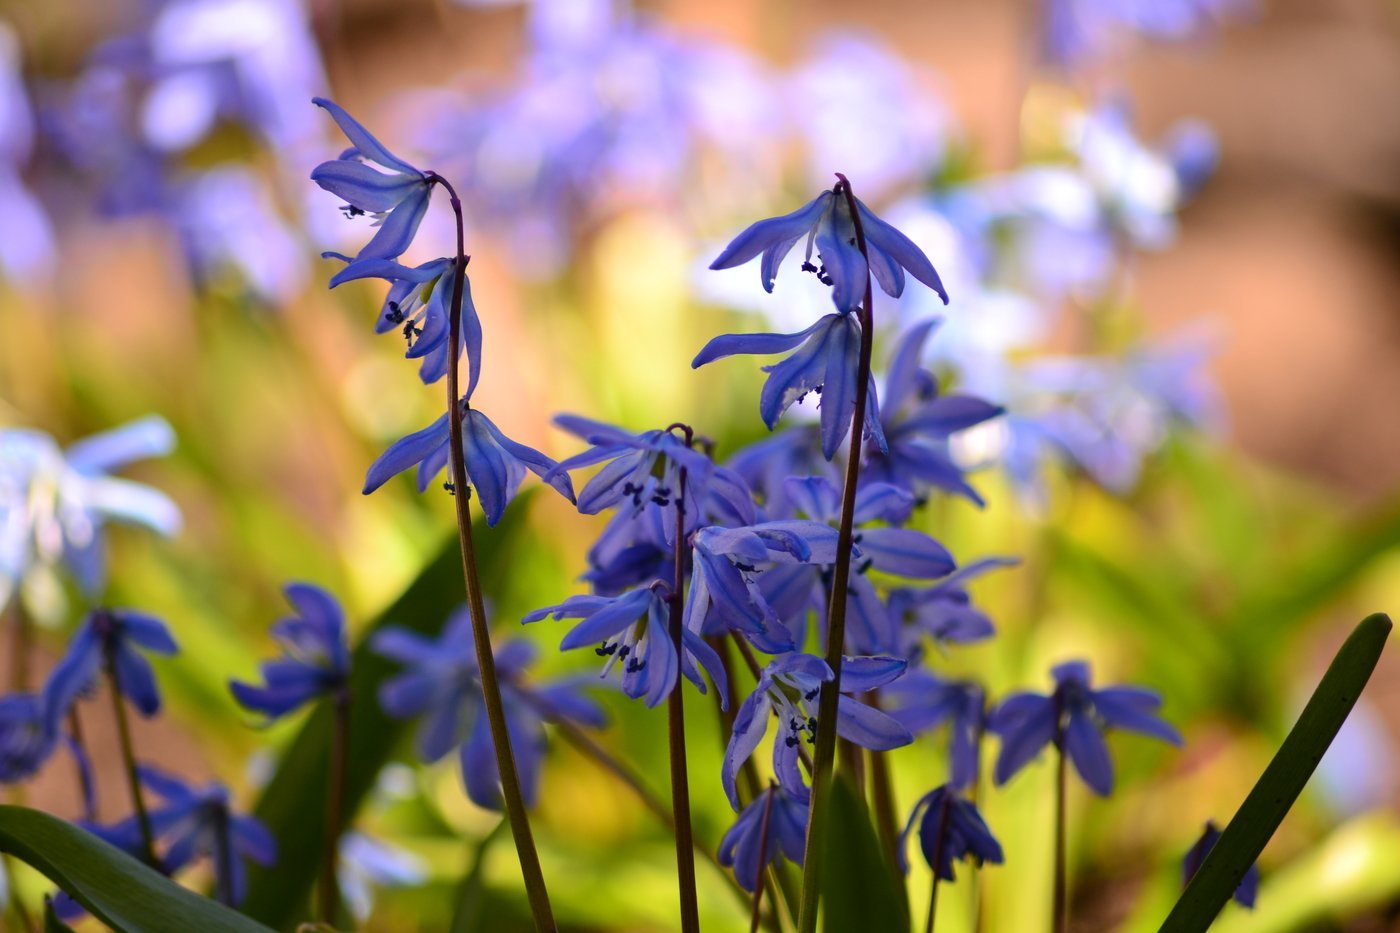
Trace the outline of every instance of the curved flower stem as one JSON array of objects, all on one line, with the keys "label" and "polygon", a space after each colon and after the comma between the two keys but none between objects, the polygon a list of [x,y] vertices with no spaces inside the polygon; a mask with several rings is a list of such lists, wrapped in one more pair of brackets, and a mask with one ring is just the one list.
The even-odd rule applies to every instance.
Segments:
[{"label": "curved flower stem", "polygon": [[[762,875],[768,847],[772,808],[776,791],[775,786],[770,782],[765,802],[760,828],[759,847],[760,875]],[[752,908],[749,933],[757,933],[761,917],[762,895],[765,887],[760,876],[753,892]]]},{"label": "curved flower stem", "polygon": [[96,792],[90,767],[90,761],[78,712],[77,704],[70,706],[68,717],[69,730],[74,754],[76,776],[84,811],[83,818],[89,821],[96,821],[95,804]]},{"label": "curved flower stem", "polygon": [[853,515],[858,482],[873,351],[872,287],[865,234],[849,180],[839,173],[835,193],[845,198],[853,222],[857,247],[866,260],[867,269],[864,299],[859,311],[861,336],[846,476],[843,489],[836,556],[828,609],[826,659],[834,677],[822,685],[818,708],[810,815],[806,840],[799,920],[799,933],[813,933],[816,929],[822,866],[825,854],[827,787],[831,779],[836,742],[836,724],[840,691],[853,528]]},{"label": "curved flower stem", "polygon": [[344,797],[347,774],[350,719],[350,695],[348,687],[343,686],[332,695],[334,717],[332,743],[332,755],[330,763],[322,873],[319,891],[318,915],[320,921],[328,926],[334,927],[340,900],[337,872],[338,846],[343,830]]},{"label": "curved flower stem", "polygon": [[[682,633],[684,608],[686,503],[684,496],[687,480],[687,470],[682,466],[679,470],[675,502],[676,518],[672,591],[669,597],[669,634],[677,656],[678,674],[668,700],[668,730],[673,814],[677,861],[677,877],[682,933],[698,933],[699,926],[687,764],[683,699],[683,678],[678,669],[683,666],[684,648]],[[693,431],[687,426],[683,426],[687,447],[693,442]]]},{"label": "curved flower stem", "polygon": [[939,869],[943,856],[943,848],[950,798],[945,795],[940,804],[940,811],[934,840],[935,862],[933,866],[933,873],[928,913],[925,928],[925,933],[933,933],[935,923],[939,880]]},{"label": "curved flower stem", "polygon": [[502,796],[522,871],[523,880],[536,928],[543,933],[552,933],[556,927],[531,829],[509,736],[482,595],[472,533],[469,488],[463,446],[463,418],[470,403],[460,397],[459,365],[461,352],[462,306],[466,261],[462,207],[454,187],[439,175],[429,174],[430,182],[440,185],[447,191],[456,221],[457,247],[449,322],[449,363],[447,370],[450,441],[450,466],[464,577],[483,698],[501,782]]},{"label": "curved flower stem", "polygon": [[142,843],[141,857],[148,865],[159,870],[160,866],[155,853],[154,840],[148,814],[140,784],[130,727],[122,695],[118,670],[109,650],[106,664],[112,704],[117,726],[120,747]]},{"label": "curved flower stem", "polygon": [[1067,790],[1067,757],[1064,746],[1064,727],[1060,718],[1060,704],[1058,694],[1056,700],[1057,721],[1055,743],[1058,758],[1057,762],[1055,792],[1054,869],[1052,928],[1056,933],[1065,933],[1068,929],[1067,837],[1066,828]]}]

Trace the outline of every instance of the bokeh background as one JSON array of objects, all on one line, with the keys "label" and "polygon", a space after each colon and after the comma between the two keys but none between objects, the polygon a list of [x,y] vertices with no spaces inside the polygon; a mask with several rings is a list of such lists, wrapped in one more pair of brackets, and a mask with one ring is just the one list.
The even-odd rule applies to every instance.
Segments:
[{"label": "bokeh background", "polygon": [[[1188,740],[1180,751],[1115,737],[1121,785],[1112,800],[1072,796],[1076,928],[1154,930],[1179,886],[1179,861],[1206,818],[1227,819],[1273,751],[1346,630],[1367,612],[1400,605],[1400,318],[1400,6],[1378,0],[1163,3],[1184,21],[1097,28],[1093,2],[865,2],[454,3],[449,0],[168,0],[164,3],[8,0],[0,16],[0,425],[42,428],[63,443],[156,412],[175,425],[178,451],[124,473],[170,493],[186,518],[174,540],[115,529],[109,602],[152,610],[170,622],[183,653],[156,666],[170,709],[136,731],[142,756],[195,779],[219,777],[250,807],[300,723],[253,729],[224,684],[253,674],[289,579],[313,580],[337,592],[362,630],[451,539],[451,500],[399,483],[362,497],[363,470],[387,443],[435,418],[441,392],[422,388],[393,335],[375,338],[376,286],[323,287],[338,264],[317,257],[363,236],[305,176],[344,144],[308,98],[329,91],[397,151],[450,177],[466,192],[473,287],[489,347],[479,399],[510,435],[561,458],[576,448],[548,419],[567,410],[640,429],[689,420],[727,452],[760,437],[757,367],[739,360],[691,372],[692,354],[716,332],[795,327],[818,307],[791,270],[769,297],[752,270],[711,278],[703,265],[744,223],[795,207],[844,170],[869,204],[902,217],[949,281],[947,312],[911,296],[889,319],[945,312],[940,370],[1011,406],[999,360],[1128,359],[1133,348],[1199,344],[1202,369],[1173,376],[1197,404],[1188,419],[1157,397],[1101,421],[1114,462],[1058,450],[1019,482],[991,462],[974,476],[989,505],[935,499],[927,526],[958,555],[1019,554],[1026,563],[976,586],[1001,635],[935,662],[1005,690],[1045,684],[1051,662],[1086,656],[1103,680],[1150,684]],[[1400,820],[1396,816],[1400,661],[1388,656],[1314,782],[1266,852],[1259,908],[1226,910],[1221,930],[1388,929],[1400,906]],[[479,861],[488,930],[511,929],[525,914],[509,844],[483,846],[500,818],[465,802],[454,760],[418,765],[405,729],[358,827],[400,853],[400,883],[376,886],[364,930],[448,929],[462,876]],[[663,930],[674,926],[671,842],[651,817],[589,760],[555,742],[535,821],[559,914],[572,929]],[[1045,761],[984,800],[1008,864],[983,872],[983,930],[1043,929],[1049,904],[1051,767]],[[541,494],[530,499],[492,602],[500,633],[526,612],[569,596],[599,522]],[[1030,165],[1093,176],[1071,127],[1110,99],[1131,107],[1133,132],[1171,190],[1144,190],[1136,168],[1092,179],[1092,220],[1071,221],[1078,189],[1014,187]],[[614,721],[598,738],[665,793],[662,716],[600,688]],[[712,707],[688,704],[698,833],[715,841],[733,819],[718,783],[721,738]],[[57,657],[82,601],[62,578],[36,574],[18,596],[39,623],[40,672]],[[996,261],[974,255],[965,199],[1000,185],[1036,204],[988,236]],[[103,817],[124,815],[110,711],[93,704],[81,712],[98,766]],[[944,779],[941,737],[893,754],[902,808]],[[70,817],[79,809],[69,767],[54,761],[27,791],[27,802]],[[705,927],[742,930],[746,914],[710,867],[700,866]],[[591,660],[555,654],[561,628],[545,622],[522,632],[542,646],[542,672],[585,670]],[[966,881],[948,894],[939,929],[966,929],[971,901]],[[427,221],[418,243],[450,244],[446,210]],[[1073,46],[1055,18],[1068,9],[1086,31]],[[910,878],[914,904],[923,904],[929,877],[921,865]],[[998,448],[994,436],[967,445],[973,461]]]}]

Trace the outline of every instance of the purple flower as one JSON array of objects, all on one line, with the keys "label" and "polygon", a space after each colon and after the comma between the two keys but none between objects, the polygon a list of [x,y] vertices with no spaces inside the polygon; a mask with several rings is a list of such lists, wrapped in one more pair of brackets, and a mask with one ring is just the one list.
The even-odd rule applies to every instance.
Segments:
[{"label": "purple flower", "polygon": [[[416,750],[423,761],[434,762],[458,748],[463,779],[469,798],[481,807],[500,808],[499,774],[483,700],[469,610],[463,606],[447,622],[437,640],[397,627],[385,628],[374,636],[372,645],[377,654],[404,665],[405,669],[380,687],[379,700],[386,713],[396,718],[421,718]],[[565,679],[552,684],[529,684],[522,678],[536,651],[528,641],[508,640],[494,652],[509,733],[527,803],[534,802],[545,748],[544,721],[570,720],[599,727],[605,722],[602,709],[581,691],[579,679]]]},{"label": "purple flower", "polygon": [[231,680],[230,687],[237,702],[246,709],[261,713],[270,720],[279,718],[322,696],[342,690],[349,678],[350,659],[343,611],[332,595],[319,587],[304,583],[292,583],[283,590],[298,615],[275,622],[271,634],[283,646],[283,656],[260,666],[264,681],[261,686]]},{"label": "purple flower", "polygon": [[[317,97],[312,102],[328,112],[353,145],[337,159],[321,163],[311,172],[311,179],[323,188],[347,201],[346,216],[372,215],[379,229],[370,241],[357,255],[356,260],[395,259],[408,248],[427,209],[432,186],[431,177],[395,156],[341,107],[328,99]],[[382,172],[370,167],[366,162],[372,162],[389,171]]]},{"label": "purple flower", "polygon": [[[1220,830],[1213,821],[1207,821],[1202,834],[1183,859],[1182,870],[1182,886],[1188,885],[1204,863],[1208,854],[1218,842],[1222,834]],[[1252,909],[1256,901],[1260,879],[1260,873],[1256,862],[1247,869],[1232,896],[1234,900],[1244,907]]]},{"label": "purple flower", "polygon": [[161,707],[153,671],[141,651],[169,656],[178,653],[178,648],[166,625],[155,617],[128,610],[97,609],[89,613],[70,641],[67,652],[50,676],[50,684],[46,690],[54,718],[62,718],[79,695],[89,690],[100,670],[108,670],[117,681],[121,691],[144,717],[154,716]]},{"label": "purple flower", "polygon": [[1051,671],[1057,685],[1049,696],[1024,691],[1007,697],[991,713],[987,727],[1001,737],[1002,747],[995,768],[995,782],[1002,785],[1053,741],[1068,756],[1087,785],[1102,797],[1112,793],[1113,768],[1102,732],[1111,727],[1136,732],[1178,745],[1183,742],[1178,732],[1155,714],[1162,700],[1152,691],[1130,686],[1116,686],[1094,690],[1089,686],[1090,670],[1086,662],[1076,661],[1059,664]]},{"label": "purple flower", "polygon": [[[467,478],[480,500],[488,525],[494,526],[501,518],[507,505],[514,497],[527,469],[539,476],[572,502],[574,498],[571,482],[552,459],[531,448],[507,438],[480,410],[469,407],[463,398],[463,449]],[[450,450],[450,428],[448,415],[444,414],[432,424],[395,442],[369,467],[363,493],[371,494],[393,476],[416,465],[420,493],[448,463]]]},{"label": "purple flower", "polygon": [[723,705],[728,692],[725,669],[717,653],[692,629],[682,625],[682,656],[678,658],[669,629],[670,602],[654,587],[645,587],[614,597],[576,595],[555,606],[541,608],[524,617],[523,622],[532,623],[552,615],[557,619],[583,619],[562,639],[560,650],[594,646],[598,656],[607,658],[602,675],[607,676],[616,664],[622,666],[622,690],[633,699],[643,698],[648,706],[655,706],[671,694],[680,672],[703,693],[707,690],[698,670],[702,666],[715,684]]},{"label": "purple flower", "polygon": [[835,485],[842,481],[839,469],[822,454],[820,431],[816,424],[793,424],[781,432],[743,447],[731,456],[727,465],[737,473],[753,491],[768,520],[795,517],[795,507],[787,500],[784,487],[787,478],[794,476],[823,476]]},{"label": "purple flower", "polygon": [[[800,239],[807,239],[803,270],[812,272],[833,288],[833,301],[842,315],[851,311],[862,301],[867,277],[867,263],[857,246],[855,228],[846,197],[831,189],[790,214],[756,222],[736,237],[709,266],[715,270],[735,267],[761,255],[761,280],[764,288],[771,293],[779,265]],[[904,235],[880,219],[856,198],[870,260],[869,269],[887,294],[896,298],[903,292],[905,271],[938,293],[946,305],[948,298],[936,271],[924,253]],[[814,245],[822,264],[819,268],[811,263]]]},{"label": "purple flower", "polygon": [[953,862],[965,859],[979,865],[983,863],[1001,864],[1004,858],[1002,849],[973,803],[960,797],[951,785],[943,785],[930,792],[918,801],[901,836],[897,852],[901,868],[907,873],[908,867],[905,852],[909,835],[918,821],[920,847],[926,861],[937,879],[950,882],[955,880]]},{"label": "purple flower", "polygon": [[29,693],[16,693],[0,697],[0,784],[10,784],[22,781],[32,776],[50,756],[55,746],[57,731],[41,696]]},{"label": "purple flower", "polygon": [[[744,889],[751,892],[757,887],[762,869],[776,861],[780,854],[800,867],[803,861],[809,806],[808,797],[793,795],[778,784],[762,792],[741,812],[733,826],[726,832],[719,845],[718,860],[721,865],[732,868],[736,879]],[[764,818],[767,822],[765,846]]]},{"label": "purple flower", "polygon": [[978,778],[981,740],[986,724],[986,693],[980,685],[972,682],[948,680],[925,670],[912,670],[882,691],[886,711],[914,734],[927,732],[947,721],[949,728],[950,775],[948,784],[956,790],[974,786]]},{"label": "purple flower", "polygon": [[996,632],[990,617],[973,604],[966,588],[966,581],[994,569],[1019,564],[1018,558],[992,557],[973,562],[957,569],[934,585],[920,588],[902,587],[890,592],[887,610],[899,629],[899,639],[906,652],[917,651],[920,637],[926,635],[940,645],[950,643],[964,644],[991,638]]},{"label": "purple flower", "polygon": [[[735,779],[740,766],[752,755],[767,732],[771,712],[777,715],[781,729],[773,744],[773,768],[783,789],[803,802],[811,797],[798,764],[800,744],[813,741],[816,733],[816,705],[822,684],[834,676],[825,661],[809,654],[791,653],[772,660],[764,669],[755,688],[738,709],[721,771],[724,787],[733,808],[740,810]],[[844,694],[839,700],[837,732],[842,738],[868,749],[885,750],[909,744],[914,739],[908,729],[881,711]],[[843,659],[841,690],[861,694],[889,683],[905,672],[906,661],[891,657],[861,657]]]}]

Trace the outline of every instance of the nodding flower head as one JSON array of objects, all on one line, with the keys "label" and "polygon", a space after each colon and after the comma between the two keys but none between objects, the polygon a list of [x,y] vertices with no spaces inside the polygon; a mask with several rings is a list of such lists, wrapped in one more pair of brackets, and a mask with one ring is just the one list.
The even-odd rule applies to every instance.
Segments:
[{"label": "nodding flower head", "polygon": [[341,690],[348,680],[350,663],[344,614],[336,599],[322,588],[307,583],[292,583],[285,588],[287,599],[297,611],[296,616],[278,621],[272,628],[273,637],[283,646],[283,657],[262,664],[263,686],[232,681],[230,687],[237,702],[246,709],[261,713],[270,720],[279,718],[322,696]]},{"label": "nodding flower head", "polygon": [[[1189,884],[1204,863],[1207,856],[1218,842],[1222,834],[1218,826],[1212,821],[1207,821],[1202,834],[1183,859],[1182,868],[1182,885]],[[1260,882],[1260,872],[1257,863],[1252,865],[1246,870],[1231,898],[1244,907],[1252,909],[1256,901]]]},{"label": "nodding flower head", "polygon": [[897,851],[901,868],[907,873],[908,866],[905,854],[908,838],[917,821],[921,851],[937,879],[950,882],[955,880],[953,862],[964,859],[979,865],[983,863],[1001,864],[1004,858],[1002,849],[973,803],[960,797],[951,785],[945,785],[933,790],[918,801],[901,836]]},{"label": "nodding flower head", "polygon": [[745,890],[752,892],[756,887],[762,870],[777,860],[780,854],[798,866],[803,863],[809,806],[807,798],[791,794],[780,785],[774,785],[761,793],[743,809],[736,821],[721,840],[718,852],[719,864],[732,868],[736,879]]},{"label": "nodding flower head", "polygon": [[52,715],[61,719],[79,695],[89,690],[100,670],[109,669],[123,693],[143,716],[150,717],[158,712],[161,704],[152,668],[142,653],[147,652],[167,656],[177,654],[178,648],[166,625],[155,617],[129,610],[97,609],[89,613],[70,641],[66,654],[52,672],[46,693],[52,706]]}]

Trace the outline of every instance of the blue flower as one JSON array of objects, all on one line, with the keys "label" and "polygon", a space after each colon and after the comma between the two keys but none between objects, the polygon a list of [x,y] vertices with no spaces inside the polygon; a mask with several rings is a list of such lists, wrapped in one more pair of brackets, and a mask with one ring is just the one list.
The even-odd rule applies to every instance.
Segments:
[{"label": "blue flower", "polygon": [[[197,788],[155,768],[143,766],[138,771],[142,785],[162,799],[149,812],[150,827],[157,842],[165,844],[165,856],[160,860],[164,873],[173,875],[198,858],[206,855],[213,860],[213,871],[220,899],[233,906],[240,904],[246,893],[246,859],[268,868],[275,863],[277,855],[276,839],[258,819],[233,811],[228,789],[215,781]],[[87,827],[110,843],[128,852],[140,851],[141,830],[136,817],[131,816],[110,827]]]},{"label": "blue flower", "polygon": [[[1220,839],[1222,833],[1213,821],[1207,821],[1202,834],[1183,859],[1182,870],[1182,886],[1189,884],[1204,863],[1207,856]],[[1232,896],[1234,900],[1244,907],[1252,909],[1256,901],[1260,879],[1260,873],[1257,863],[1251,865],[1246,871]]]},{"label": "blue flower", "polygon": [[96,609],[89,613],[70,641],[66,654],[53,671],[47,692],[55,717],[62,718],[79,695],[90,689],[100,670],[108,670],[116,679],[122,692],[143,716],[151,717],[160,710],[160,700],[151,666],[139,651],[169,656],[178,653],[178,648],[166,625],[155,617],[128,610]]},{"label": "blue flower", "polygon": [[937,879],[950,882],[955,880],[953,865],[955,861],[965,859],[979,865],[983,863],[1002,864],[1004,857],[1002,849],[973,803],[960,797],[950,785],[943,785],[930,792],[918,801],[901,836],[897,851],[901,868],[907,873],[908,865],[905,852],[909,835],[913,830],[915,822],[919,822],[919,837],[922,853]]},{"label": "blue flower", "polygon": [[795,424],[776,434],[748,445],[735,452],[726,465],[738,474],[752,490],[767,519],[793,518],[796,514],[795,507],[787,500],[784,488],[785,481],[792,476],[823,476],[835,485],[842,481],[841,472],[822,453],[819,427],[814,424]]},{"label": "blue flower", "polygon": [[644,698],[647,706],[655,706],[671,694],[681,672],[703,693],[707,690],[698,668],[702,667],[711,676],[723,706],[728,694],[726,672],[718,655],[694,630],[682,625],[682,657],[678,658],[669,629],[670,602],[654,587],[645,587],[614,597],[576,595],[555,606],[546,607],[528,614],[522,621],[528,624],[553,615],[556,619],[583,619],[561,641],[560,650],[594,646],[597,655],[607,658],[603,672],[605,677],[617,663],[622,665],[622,689],[630,698]]},{"label": "blue flower", "polygon": [[[500,808],[499,774],[483,702],[469,610],[465,606],[451,616],[437,640],[395,626],[378,631],[371,644],[379,655],[405,665],[405,670],[382,684],[378,698],[385,712],[396,718],[420,717],[422,721],[417,736],[417,752],[424,761],[435,762],[457,748],[468,798],[481,807]],[[510,737],[527,803],[534,803],[545,746],[544,721],[571,720],[599,727],[605,722],[602,709],[582,692],[579,679],[567,679],[551,684],[527,684],[522,676],[534,657],[534,645],[519,639],[506,642],[494,654]]]},{"label": "blue flower", "polygon": [[[738,709],[721,771],[724,787],[733,808],[739,810],[735,775],[753,753],[766,733],[771,712],[781,722],[779,735],[773,744],[773,769],[785,791],[804,801],[811,796],[798,764],[800,743],[814,741],[816,730],[816,705],[822,684],[834,676],[825,661],[809,654],[791,653],[774,659],[764,669],[755,688]],[[914,739],[909,730],[885,713],[843,694],[838,705],[837,733],[842,738],[868,749],[885,750],[909,744]],[[900,676],[906,668],[905,660],[889,657],[861,657],[843,659],[841,690],[851,693],[863,693],[888,684]]]},{"label": "blue flower", "polygon": [[888,613],[899,624],[901,644],[907,652],[916,651],[920,637],[926,635],[940,645],[949,643],[964,644],[987,639],[995,634],[993,623],[984,612],[973,604],[966,588],[966,581],[994,569],[1016,565],[1020,562],[1017,558],[993,557],[972,562],[959,568],[932,586],[919,588],[903,587],[891,590],[888,601]]},{"label": "blue flower", "polygon": [[[382,334],[397,329],[406,341],[406,359],[421,359],[420,376],[425,385],[435,383],[445,375],[451,363],[450,330],[450,307],[455,278],[455,259],[440,258],[409,268],[391,260],[353,260],[338,253],[326,252],[323,257],[341,259],[349,264],[329,280],[331,288],[355,279],[380,278],[389,283],[390,287],[376,323],[376,332]],[[459,352],[464,352],[468,362],[468,384],[464,397],[470,399],[478,383],[481,366],[482,326],[472,298],[470,277],[463,275],[461,334]]]},{"label": "blue flower", "polygon": [[96,596],[105,581],[104,526],[111,521],[144,526],[166,536],[173,535],[182,524],[179,509],[166,495],[152,488],[107,474],[133,461],[169,453],[174,445],[174,433],[162,417],[151,416],[81,440],[62,451],[48,434],[28,429],[0,429],[0,607],[4,606],[28,573],[64,563],[87,595]]},{"label": "blue flower", "polygon": [[974,786],[978,779],[981,740],[986,724],[986,693],[980,685],[972,682],[948,680],[925,670],[912,670],[882,691],[886,711],[914,734],[930,731],[945,722],[949,723],[950,787],[962,789]]},{"label": "blue flower", "polygon": [[51,755],[56,743],[56,728],[41,696],[29,693],[16,693],[0,697],[0,784],[16,783],[31,777]]},{"label": "blue flower", "polygon": [[[509,439],[481,411],[469,407],[463,398],[463,449],[467,478],[480,500],[488,525],[495,525],[501,518],[507,505],[515,496],[527,468],[541,477],[572,502],[574,498],[570,477],[558,470],[555,461],[533,449]],[[371,494],[393,476],[416,465],[420,493],[449,462],[450,430],[448,415],[444,414],[429,426],[394,443],[369,467],[363,492]]]},{"label": "blue flower", "polygon": [[[372,215],[379,229],[367,245],[360,250],[356,260],[395,259],[408,248],[426,212],[432,188],[431,177],[392,154],[359,123],[338,105],[327,99],[317,97],[312,102],[328,111],[352,144],[339,158],[317,165],[310,178],[323,188],[347,201],[347,216]],[[387,173],[370,168],[366,160],[387,169]]]},{"label": "blue flower", "polygon": [[[692,368],[735,354],[775,354],[798,347],[797,352],[778,363],[764,368],[769,374],[760,396],[760,415],[770,430],[774,430],[782,413],[810,392],[820,392],[821,443],[823,454],[830,461],[848,433],[854,415],[856,383],[861,336],[861,325],[855,315],[831,314],[823,317],[809,328],[793,334],[768,333],[719,336],[711,340],[692,361]],[[879,404],[872,377],[868,386],[864,434],[884,450],[885,442],[880,423]]]},{"label": "blue flower", "polygon": [[283,646],[283,657],[260,666],[265,685],[258,686],[237,681],[229,682],[236,701],[246,709],[261,713],[270,720],[279,718],[322,696],[336,693],[344,688],[349,678],[350,659],[343,611],[332,595],[320,587],[304,583],[292,583],[283,590],[298,615],[275,622],[271,634]]},{"label": "blue flower", "polygon": [[[741,812],[736,821],[721,840],[717,854],[720,866],[732,867],[736,879],[745,890],[751,892],[757,887],[762,870],[776,861],[780,854],[800,867],[803,861],[809,808],[808,796],[796,796],[777,784],[763,791]],[[765,846],[765,817],[767,821]]]},{"label": "blue flower", "polygon": [[[761,279],[764,289],[771,293],[779,266],[799,239],[807,238],[803,270],[815,273],[823,283],[832,285],[835,305],[843,315],[851,311],[862,301],[867,277],[867,262],[857,247],[855,228],[846,197],[831,189],[790,214],[759,221],[735,237],[709,267],[716,270],[739,266],[761,255]],[[856,202],[870,258],[870,269],[886,294],[896,298],[903,292],[905,271],[938,293],[946,305],[948,299],[937,272],[922,251],[904,235],[881,220],[856,198]],[[820,268],[811,263],[814,245],[821,261]]]},{"label": "blue flower", "polygon": [[1086,662],[1077,661],[1060,664],[1051,670],[1057,686],[1049,696],[1028,692],[1016,693],[1003,700],[989,716],[988,728],[1000,736],[1002,744],[995,770],[995,782],[1002,785],[1053,741],[1067,755],[1088,787],[1103,797],[1112,792],[1113,770],[1103,732],[1111,727],[1131,731],[1180,745],[1183,739],[1175,729],[1155,714],[1162,701],[1155,693],[1138,687],[1116,686],[1096,690],[1089,688],[1090,669]]},{"label": "blue flower", "polygon": [[429,879],[428,865],[410,852],[357,831],[344,834],[339,844],[339,858],[337,862],[337,879],[341,894],[351,915],[362,924],[369,918],[372,906],[372,889],[377,888],[401,888],[419,886]]}]

